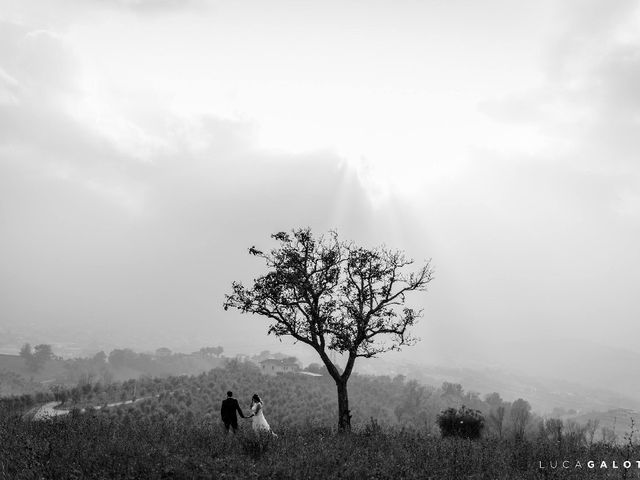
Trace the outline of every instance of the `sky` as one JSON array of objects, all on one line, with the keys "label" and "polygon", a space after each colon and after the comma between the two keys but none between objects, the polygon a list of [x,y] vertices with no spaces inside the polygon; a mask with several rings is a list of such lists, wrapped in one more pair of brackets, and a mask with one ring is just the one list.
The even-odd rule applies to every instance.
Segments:
[{"label": "sky", "polygon": [[424,317],[414,331],[423,341],[401,354],[414,361],[441,361],[499,350],[504,345],[527,345],[539,353],[547,342],[560,350],[575,344],[616,346],[640,354],[639,292],[640,278],[640,134],[640,7],[637,1],[582,0],[521,2],[503,0],[299,1],[115,0],[0,1],[0,325],[64,326],[90,332],[120,332],[123,344],[135,334],[173,348],[223,344],[229,352],[290,348],[266,336],[266,321],[221,310],[233,279],[248,282],[262,271],[259,262],[247,254],[247,247],[271,248],[270,233],[309,225],[318,234],[336,228],[342,237],[369,246],[382,244],[403,250],[418,262],[431,258],[436,275],[427,293],[409,297],[411,304],[424,309]]}]

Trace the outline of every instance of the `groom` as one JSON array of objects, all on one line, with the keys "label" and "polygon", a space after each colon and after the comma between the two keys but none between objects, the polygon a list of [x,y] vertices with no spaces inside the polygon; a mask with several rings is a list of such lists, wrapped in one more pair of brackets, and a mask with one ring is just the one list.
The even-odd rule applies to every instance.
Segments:
[{"label": "groom", "polygon": [[238,425],[236,410],[242,418],[246,418],[241,409],[237,400],[233,397],[233,393],[228,390],[226,399],[222,401],[221,413],[221,417],[227,432],[228,433],[230,427],[232,428],[234,433],[237,431]]}]

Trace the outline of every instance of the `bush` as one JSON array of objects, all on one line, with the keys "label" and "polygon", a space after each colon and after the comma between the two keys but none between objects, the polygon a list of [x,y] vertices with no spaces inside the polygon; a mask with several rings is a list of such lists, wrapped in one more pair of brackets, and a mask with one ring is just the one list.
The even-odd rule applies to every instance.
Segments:
[{"label": "bush", "polygon": [[484,425],[484,418],[480,411],[467,408],[463,405],[460,409],[450,408],[443,411],[437,416],[437,422],[443,437],[455,437],[471,439],[475,439],[480,438]]}]

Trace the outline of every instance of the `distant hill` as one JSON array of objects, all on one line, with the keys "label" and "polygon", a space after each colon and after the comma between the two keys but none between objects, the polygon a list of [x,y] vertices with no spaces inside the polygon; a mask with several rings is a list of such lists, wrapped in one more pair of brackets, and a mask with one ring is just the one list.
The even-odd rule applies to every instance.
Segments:
[{"label": "distant hill", "polygon": [[605,412],[591,412],[580,415],[565,417],[565,420],[573,420],[579,424],[584,425],[591,421],[597,422],[597,432],[595,438],[599,440],[601,437],[603,428],[611,431],[618,437],[617,442],[625,443],[625,437],[632,429],[632,421],[633,419],[634,441],[638,441],[638,427],[640,420],[640,412],[628,409],[613,409]]},{"label": "distant hill", "polygon": [[[467,391],[478,392],[481,396],[498,391],[504,400],[513,401],[519,398],[527,399],[539,415],[551,415],[555,410],[576,411],[579,416],[591,411],[606,412],[616,409],[640,411],[640,399],[602,387],[595,381],[581,383],[576,379],[569,381],[556,378],[525,374],[514,368],[526,360],[528,354],[523,353],[513,362],[514,367],[509,370],[492,366],[482,366],[481,362],[470,362],[474,368],[458,365],[421,365],[413,363],[388,361],[384,358],[368,360],[359,360],[356,364],[356,371],[365,375],[404,375],[407,380],[415,379],[422,384],[438,388],[443,382],[460,383]],[[48,361],[42,371],[36,373],[29,371],[23,359],[17,355],[0,354],[0,395],[31,393],[52,384],[74,386],[80,383],[100,381],[104,384],[138,378],[143,375],[157,377],[184,375],[196,375],[224,365],[230,360],[222,356],[164,352],[160,355],[138,353],[125,349],[113,351],[107,360],[94,358],[55,360]],[[255,355],[242,357],[255,361],[261,358],[285,358],[284,354],[265,351]],[[550,351],[549,358],[555,358],[556,353]],[[508,349],[503,349],[500,355],[505,355]],[[545,367],[542,371],[553,372]]]},{"label": "distant hill", "polygon": [[[475,358],[476,363],[491,366],[498,366],[503,370],[543,379],[551,379],[576,385],[582,385],[594,390],[616,392],[620,398],[632,399],[640,404],[640,387],[634,379],[640,378],[640,353],[626,349],[571,339],[546,339],[541,342],[498,342],[494,345],[483,345],[470,357]],[[471,365],[470,359],[466,365]]]},{"label": "distant hill", "polygon": [[[246,414],[253,394],[258,393],[264,401],[267,418],[274,428],[283,429],[296,426],[312,425],[322,427],[334,427],[337,422],[337,395],[335,382],[328,376],[310,376],[297,373],[288,373],[273,376],[263,374],[257,366],[250,362],[229,361],[224,368],[217,368],[198,375],[185,375],[154,378],[147,376],[134,380],[104,384],[100,382],[82,384],[65,391],[51,392],[40,400],[20,401],[17,405],[7,398],[5,403],[12,410],[26,408],[31,409],[38,404],[55,400],[63,402],[61,408],[66,409],[95,407],[137,399],[145,399],[122,408],[102,409],[106,415],[118,415],[131,410],[155,420],[173,419],[180,422],[218,420],[220,405],[228,390],[232,390]],[[436,432],[436,419],[438,414],[448,407],[466,406],[489,414],[494,407],[476,396],[465,392],[463,387],[430,389],[398,376],[369,376],[354,374],[349,381],[349,399],[353,425],[363,426],[372,422],[388,426],[402,426]],[[509,412],[510,403],[500,402]],[[509,421],[507,416],[505,430]]]},{"label": "distant hill", "polygon": [[[32,393],[36,390],[46,390],[49,385],[58,385],[73,386],[83,383],[100,381],[104,384],[147,376],[164,377],[174,375],[195,375],[224,365],[228,358],[193,354],[172,354],[164,356],[156,356],[148,354],[139,354],[129,350],[119,350],[125,354],[114,356],[114,364],[99,358],[51,359],[46,362],[41,370],[35,372],[29,369],[24,359],[18,355],[0,354],[0,396],[17,395],[24,393]],[[120,360],[116,365],[115,359]]]},{"label": "distant hill", "polygon": [[445,381],[463,384],[467,390],[478,392],[482,395],[493,392],[499,392],[505,400],[512,401],[520,397],[528,400],[536,411],[541,414],[550,413],[555,409],[575,410],[579,412],[596,411],[606,411],[618,408],[640,410],[640,399],[598,386],[595,382],[586,383],[524,374],[520,372],[493,367],[468,368],[464,367],[439,365],[420,365],[412,363],[399,363],[389,362],[384,359],[377,359],[357,364],[356,369],[362,373],[385,373],[393,375],[404,375],[409,379],[415,379],[426,385],[439,386]]}]

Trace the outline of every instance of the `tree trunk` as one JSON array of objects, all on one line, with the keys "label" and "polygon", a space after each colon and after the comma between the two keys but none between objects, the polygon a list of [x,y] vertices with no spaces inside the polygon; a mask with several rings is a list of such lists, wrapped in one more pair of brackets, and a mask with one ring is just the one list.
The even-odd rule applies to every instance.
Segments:
[{"label": "tree trunk", "polygon": [[348,395],[347,388],[347,381],[341,381],[337,383],[338,400],[339,414],[339,420],[338,425],[339,431],[346,432],[351,431],[351,422],[350,424],[351,417],[349,409]]}]

